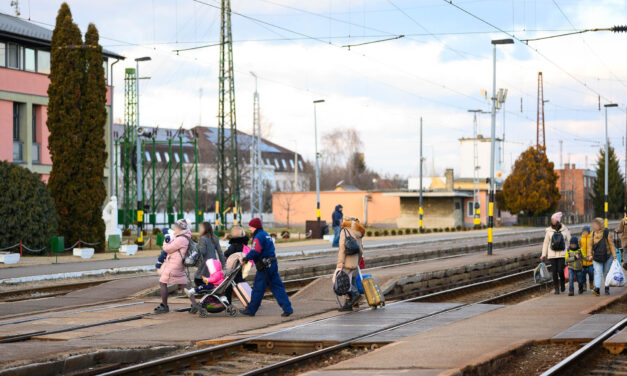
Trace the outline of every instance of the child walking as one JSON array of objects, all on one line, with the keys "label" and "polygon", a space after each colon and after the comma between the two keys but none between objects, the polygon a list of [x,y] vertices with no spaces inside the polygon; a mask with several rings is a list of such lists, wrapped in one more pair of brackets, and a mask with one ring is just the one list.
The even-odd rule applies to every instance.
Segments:
[{"label": "child walking", "polygon": [[565,261],[568,267],[569,279],[569,296],[574,296],[574,281],[577,279],[579,291],[578,289],[579,294],[583,294],[584,288],[585,278],[583,274],[583,256],[577,237],[573,236],[570,240],[569,248],[566,250]]},{"label": "child walking", "polygon": [[594,282],[594,276],[593,259],[592,254],[588,252],[588,245],[591,241],[591,230],[590,226],[586,225],[582,227],[582,233],[580,241],[580,247],[583,257],[582,263],[583,265],[583,271],[582,280],[584,283],[584,290],[587,284],[589,290],[593,290]]}]

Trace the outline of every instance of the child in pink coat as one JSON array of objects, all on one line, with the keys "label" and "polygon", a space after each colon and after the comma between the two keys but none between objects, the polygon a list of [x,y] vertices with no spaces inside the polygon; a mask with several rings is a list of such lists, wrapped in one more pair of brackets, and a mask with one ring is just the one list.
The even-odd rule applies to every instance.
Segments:
[{"label": "child in pink coat", "polygon": [[215,259],[210,259],[206,261],[207,268],[210,274],[209,277],[203,277],[204,284],[195,288],[186,289],[184,290],[187,296],[191,298],[196,294],[200,293],[203,291],[209,291],[216,287],[226,279],[223,272],[221,263]]},{"label": "child in pink coat", "polygon": [[[169,307],[167,303],[168,299],[168,284],[175,284],[184,289],[187,287],[187,277],[183,263],[191,236],[191,232],[188,228],[188,222],[183,219],[176,221],[174,228],[174,238],[168,243],[164,244],[162,248],[167,254],[165,261],[159,270],[160,277],[159,279],[162,302],[159,306],[154,309],[155,313],[164,313],[169,312]],[[194,297],[191,295],[190,300],[192,304],[192,310],[197,309],[197,303]]]}]

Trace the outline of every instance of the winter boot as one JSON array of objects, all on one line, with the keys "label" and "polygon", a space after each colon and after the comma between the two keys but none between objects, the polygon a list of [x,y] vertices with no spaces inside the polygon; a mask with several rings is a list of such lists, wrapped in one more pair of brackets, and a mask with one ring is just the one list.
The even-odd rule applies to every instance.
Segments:
[{"label": "winter boot", "polygon": [[592,292],[595,296],[599,296],[600,294],[600,289],[598,288],[594,288],[592,291]]},{"label": "winter boot", "polygon": [[353,310],[351,302],[351,299],[346,299],[344,305],[337,310],[340,312],[354,311]]},{"label": "winter boot", "polygon": [[574,296],[574,289],[569,289],[568,297],[569,296]]},{"label": "winter boot", "polygon": [[579,286],[578,294],[583,294],[584,290],[585,290],[585,286],[582,284],[580,285]]},{"label": "winter boot", "polygon": [[610,289],[609,287],[605,287],[605,295],[610,295]]}]

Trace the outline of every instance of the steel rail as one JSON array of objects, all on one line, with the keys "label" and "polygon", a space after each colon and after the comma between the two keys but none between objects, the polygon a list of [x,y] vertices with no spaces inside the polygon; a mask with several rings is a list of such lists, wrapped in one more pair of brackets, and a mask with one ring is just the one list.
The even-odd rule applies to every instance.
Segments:
[{"label": "steel rail", "polygon": [[608,338],[612,336],[615,332],[620,330],[627,325],[627,316],[609,329],[605,331],[581,348],[548,370],[541,374],[541,376],[548,376],[559,375],[592,350],[597,346],[601,344]]}]

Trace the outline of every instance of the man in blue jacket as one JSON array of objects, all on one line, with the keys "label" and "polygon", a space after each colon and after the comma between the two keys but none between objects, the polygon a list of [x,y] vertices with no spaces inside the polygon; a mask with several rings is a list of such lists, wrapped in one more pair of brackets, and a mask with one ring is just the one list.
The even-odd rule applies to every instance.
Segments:
[{"label": "man in blue jacket", "polygon": [[343,212],[342,214],[343,206],[341,205],[337,205],[332,215],[332,225],[334,233],[334,237],[332,245],[334,247],[339,247],[339,241],[341,228],[343,217]]},{"label": "man in blue jacket", "polygon": [[251,300],[247,308],[240,311],[243,315],[254,316],[260,305],[268,285],[277,302],[283,310],[281,316],[286,317],[290,316],[293,312],[291,304],[278,272],[278,266],[275,251],[274,244],[269,234],[263,230],[260,218],[253,218],[249,223],[249,229],[253,235],[251,250],[245,258],[245,260],[254,262],[257,270],[253,287],[252,292]]}]

